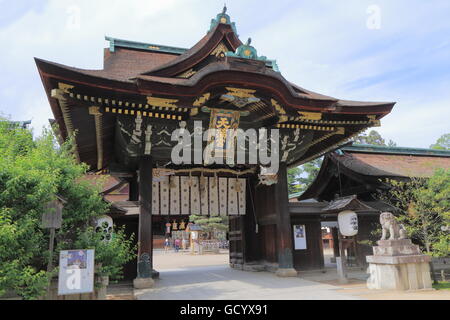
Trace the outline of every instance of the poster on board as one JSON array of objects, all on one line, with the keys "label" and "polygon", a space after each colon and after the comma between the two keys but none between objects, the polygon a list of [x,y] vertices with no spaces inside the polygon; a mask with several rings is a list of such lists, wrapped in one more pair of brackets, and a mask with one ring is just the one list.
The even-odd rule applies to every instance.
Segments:
[{"label": "poster on board", "polygon": [[305,225],[295,225],[293,226],[294,230],[294,240],[295,250],[303,250],[307,249],[306,236],[305,229]]},{"label": "poster on board", "polygon": [[94,291],[94,250],[69,250],[67,251],[60,251],[59,266],[60,266],[58,284],[58,295],[66,295],[86,293],[90,293]]}]

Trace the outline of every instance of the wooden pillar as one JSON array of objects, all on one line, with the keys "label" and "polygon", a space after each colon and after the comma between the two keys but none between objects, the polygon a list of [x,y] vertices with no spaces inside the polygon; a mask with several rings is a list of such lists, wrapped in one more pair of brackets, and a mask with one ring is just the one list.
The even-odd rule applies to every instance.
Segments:
[{"label": "wooden pillar", "polygon": [[245,246],[244,251],[244,263],[253,263],[257,261],[261,260],[261,252],[262,240],[259,235],[259,229],[257,232],[257,225],[255,208],[256,184],[255,177],[249,177],[247,185],[246,204],[246,214],[243,218],[244,222],[244,242]]},{"label": "wooden pillar", "polygon": [[139,177],[135,176],[129,180],[129,201],[139,201],[139,187],[138,178]]},{"label": "wooden pillar", "polygon": [[280,167],[278,173],[278,182],[275,187],[276,211],[277,235],[276,244],[277,242],[278,262],[279,266],[276,275],[282,277],[288,277],[297,276],[297,272],[294,268],[293,257],[293,233],[288,205],[289,199],[288,192],[287,169],[287,165],[284,163],[280,163]]},{"label": "wooden pillar", "polygon": [[139,170],[139,178],[140,209],[139,224],[138,247],[138,268],[137,277],[134,281],[134,288],[141,289],[150,288],[153,286],[154,282],[152,278],[153,274],[153,266],[152,262],[153,246],[152,221],[152,184],[153,162],[151,156],[144,156],[140,159]]},{"label": "wooden pillar", "polygon": [[337,227],[332,227],[334,228],[331,228],[332,237],[333,245],[334,258],[336,258],[340,256],[339,239],[339,232]]}]

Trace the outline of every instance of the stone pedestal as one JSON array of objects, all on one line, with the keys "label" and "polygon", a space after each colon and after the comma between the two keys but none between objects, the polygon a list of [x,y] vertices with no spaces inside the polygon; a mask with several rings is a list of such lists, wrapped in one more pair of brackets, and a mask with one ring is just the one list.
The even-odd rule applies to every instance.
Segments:
[{"label": "stone pedestal", "polygon": [[135,289],[148,289],[153,287],[154,285],[154,280],[151,278],[137,278],[133,280],[133,285]]},{"label": "stone pedestal", "polygon": [[411,243],[410,239],[403,239],[399,240],[382,240],[378,241],[378,245],[373,248],[374,255],[366,257],[369,266],[368,271],[370,276],[367,282],[368,289],[412,290],[427,289],[432,288],[429,264],[431,257],[421,254],[419,247]]},{"label": "stone pedestal", "polygon": [[275,272],[276,276],[281,277],[297,277],[298,275],[297,271],[295,269],[291,268],[280,268]]}]

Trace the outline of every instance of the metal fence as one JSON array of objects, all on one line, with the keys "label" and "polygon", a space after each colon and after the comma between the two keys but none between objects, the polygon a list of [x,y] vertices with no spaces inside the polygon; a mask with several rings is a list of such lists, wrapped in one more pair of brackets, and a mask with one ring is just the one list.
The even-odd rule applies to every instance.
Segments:
[{"label": "metal fence", "polygon": [[229,247],[229,242],[227,241],[207,240],[203,240],[201,241],[200,242],[201,250],[204,252],[214,251],[216,252],[220,250],[221,249],[228,249]]}]

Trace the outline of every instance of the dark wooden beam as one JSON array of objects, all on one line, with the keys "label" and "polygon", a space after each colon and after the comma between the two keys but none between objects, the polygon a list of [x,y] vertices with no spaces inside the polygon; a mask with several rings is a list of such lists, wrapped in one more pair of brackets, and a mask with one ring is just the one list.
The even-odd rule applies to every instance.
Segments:
[{"label": "dark wooden beam", "polygon": [[245,233],[244,234],[244,263],[248,263],[258,261],[261,259],[261,241],[259,233],[259,225],[257,226],[259,223],[256,218],[255,206],[256,182],[257,184],[256,177],[249,177],[247,184],[247,202],[246,200],[247,207],[246,214],[243,218],[244,228]]},{"label": "dark wooden beam", "polygon": [[127,181],[129,181],[129,201],[139,201],[139,185],[137,176],[135,176]]},{"label": "dark wooden beam", "polygon": [[139,227],[138,244],[138,276],[134,283],[135,288],[150,288],[154,283],[152,279],[154,276],[152,259],[153,249],[152,216],[152,190],[153,168],[153,159],[147,155],[140,158],[139,169],[139,183],[140,205]]},{"label": "dark wooden beam", "polygon": [[288,193],[287,168],[286,163],[280,163],[280,167],[278,173],[278,182],[275,186],[276,212],[276,220],[277,224],[276,228],[277,232],[277,237],[276,241],[278,256],[278,262],[279,266],[276,273],[278,276],[285,277],[297,276],[297,273],[294,268],[293,255],[293,234],[288,204],[289,200]]}]

